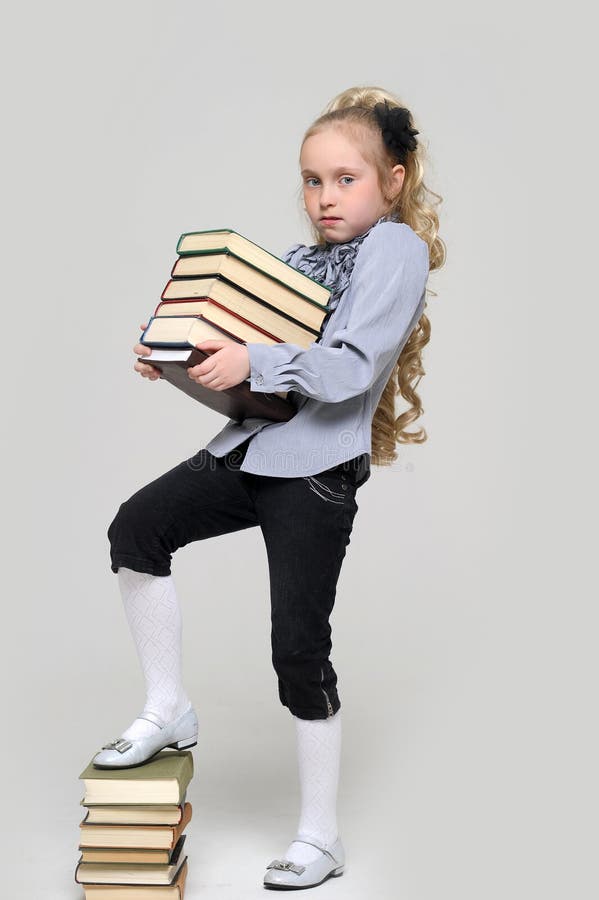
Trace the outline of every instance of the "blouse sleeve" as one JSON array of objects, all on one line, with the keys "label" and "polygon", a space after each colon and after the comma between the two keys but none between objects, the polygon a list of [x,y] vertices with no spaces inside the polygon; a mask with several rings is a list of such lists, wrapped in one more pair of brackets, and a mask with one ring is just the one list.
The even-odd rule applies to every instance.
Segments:
[{"label": "blouse sleeve", "polygon": [[368,390],[393,358],[397,358],[415,323],[414,317],[424,293],[429,272],[428,246],[410,227],[402,223],[386,222],[375,227],[365,240],[357,256],[349,288],[354,296],[348,323],[333,332],[330,347],[315,343],[306,349],[291,343],[270,344],[246,343],[250,360],[250,386],[253,391],[268,392],[293,390],[320,401],[334,403],[359,395]]}]

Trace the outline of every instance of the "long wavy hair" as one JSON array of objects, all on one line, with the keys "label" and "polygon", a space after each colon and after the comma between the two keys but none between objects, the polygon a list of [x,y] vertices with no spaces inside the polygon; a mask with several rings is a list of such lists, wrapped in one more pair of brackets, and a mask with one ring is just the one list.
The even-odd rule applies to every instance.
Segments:
[{"label": "long wavy hair", "polygon": [[[406,152],[404,180],[399,195],[390,197],[390,172],[397,161],[384,144],[381,130],[373,111],[375,105],[386,100],[390,106],[406,106],[396,97],[380,87],[352,87],[337,95],[307,130],[302,141],[328,127],[340,128],[353,140],[358,141],[363,157],[377,168],[382,193],[389,201],[387,217],[407,224],[427,243],[429,250],[429,271],[440,268],[445,262],[447,248],[438,234],[439,221],[435,209],[442,201],[442,197],[426,187],[424,180],[425,149],[419,139],[416,150]],[[397,460],[397,443],[424,443],[428,433],[421,427],[415,431],[406,430],[421,416],[424,410],[416,388],[424,372],[421,352],[430,339],[431,325],[424,311],[402,350],[382,394],[372,421],[371,432],[372,443],[371,460],[375,465],[390,465]],[[397,417],[396,399],[399,394],[410,406]],[[312,232],[316,243],[326,243],[313,225]],[[417,126],[410,112],[410,126]],[[427,287],[426,294],[437,295]]]}]

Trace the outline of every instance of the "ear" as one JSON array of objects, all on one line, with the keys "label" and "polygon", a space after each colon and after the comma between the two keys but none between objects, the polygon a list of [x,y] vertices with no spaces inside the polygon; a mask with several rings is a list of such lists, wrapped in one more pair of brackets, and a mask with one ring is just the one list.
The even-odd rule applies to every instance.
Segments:
[{"label": "ear", "polygon": [[390,175],[389,188],[392,202],[396,200],[400,193],[402,188],[405,175],[405,166],[398,164],[392,168]]}]

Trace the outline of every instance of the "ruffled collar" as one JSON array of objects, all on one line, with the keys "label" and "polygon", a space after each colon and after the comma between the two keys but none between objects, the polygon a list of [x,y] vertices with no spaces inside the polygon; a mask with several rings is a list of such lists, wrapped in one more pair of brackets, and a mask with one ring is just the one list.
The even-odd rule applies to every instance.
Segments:
[{"label": "ruffled collar", "polygon": [[385,220],[385,216],[381,218],[362,234],[345,243],[333,243],[317,244],[309,247],[306,252],[294,259],[299,249],[304,249],[306,245],[296,244],[283,257],[284,261],[289,263],[298,270],[332,289],[329,305],[331,312],[335,309],[342,295],[349,285],[356,258],[361,245],[369,233],[376,225]]}]

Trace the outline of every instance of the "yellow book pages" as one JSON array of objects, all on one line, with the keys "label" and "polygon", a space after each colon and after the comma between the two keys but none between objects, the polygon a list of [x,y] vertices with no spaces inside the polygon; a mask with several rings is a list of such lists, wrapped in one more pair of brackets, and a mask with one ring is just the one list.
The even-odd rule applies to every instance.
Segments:
[{"label": "yellow book pages", "polygon": [[268,307],[219,278],[212,278],[191,278],[170,280],[162,294],[162,299],[166,301],[200,298],[213,300],[228,310],[249,320],[256,326],[266,331],[287,343],[294,343],[306,349],[319,335],[320,323],[314,331],[305,328],[303,324]]},{"label": "yellow book pages", "polygon": [[84,820],[80,825],[80,846],[92,848],[117,848],[121,847],[157,849],[169,849],[175,846],[184,829],[191,819],[192,813],[191,803],[185,803],[182,820],[176,826],[146,825],[112,825],[86,824]]},{"label": "yellow book pages", "polygon": [[292,289],[322,304],[327,304],[330,294],[330,289],[292,267],[279,258],[242,235],[230,229],[183,233],[177,245],[177,253],[183,256],[192,254],[215,253],[219,251],[229,251],[257,268],[289,285]]},{"label": "yellow book pages", "polygon": [[181,302],[172,301],[161,303],[155,313],[155,317],[172,316],[199,316],[230,332],[244,342],[252,342],[265,343],[271,345],[279,342],[273,337],[268,335],[229,311],[213,303],[207,298],[199,301],[188,300]]},{"label": "yellow book pages", "polygon": [[326,309],[303,297],[231,254],[207,254],[203,256],[180,257],[175,264],[171,274],[173,278],[182,278],[220,275],[235,285],[285,313],[310,328],[319,329],[326,314]]}]

